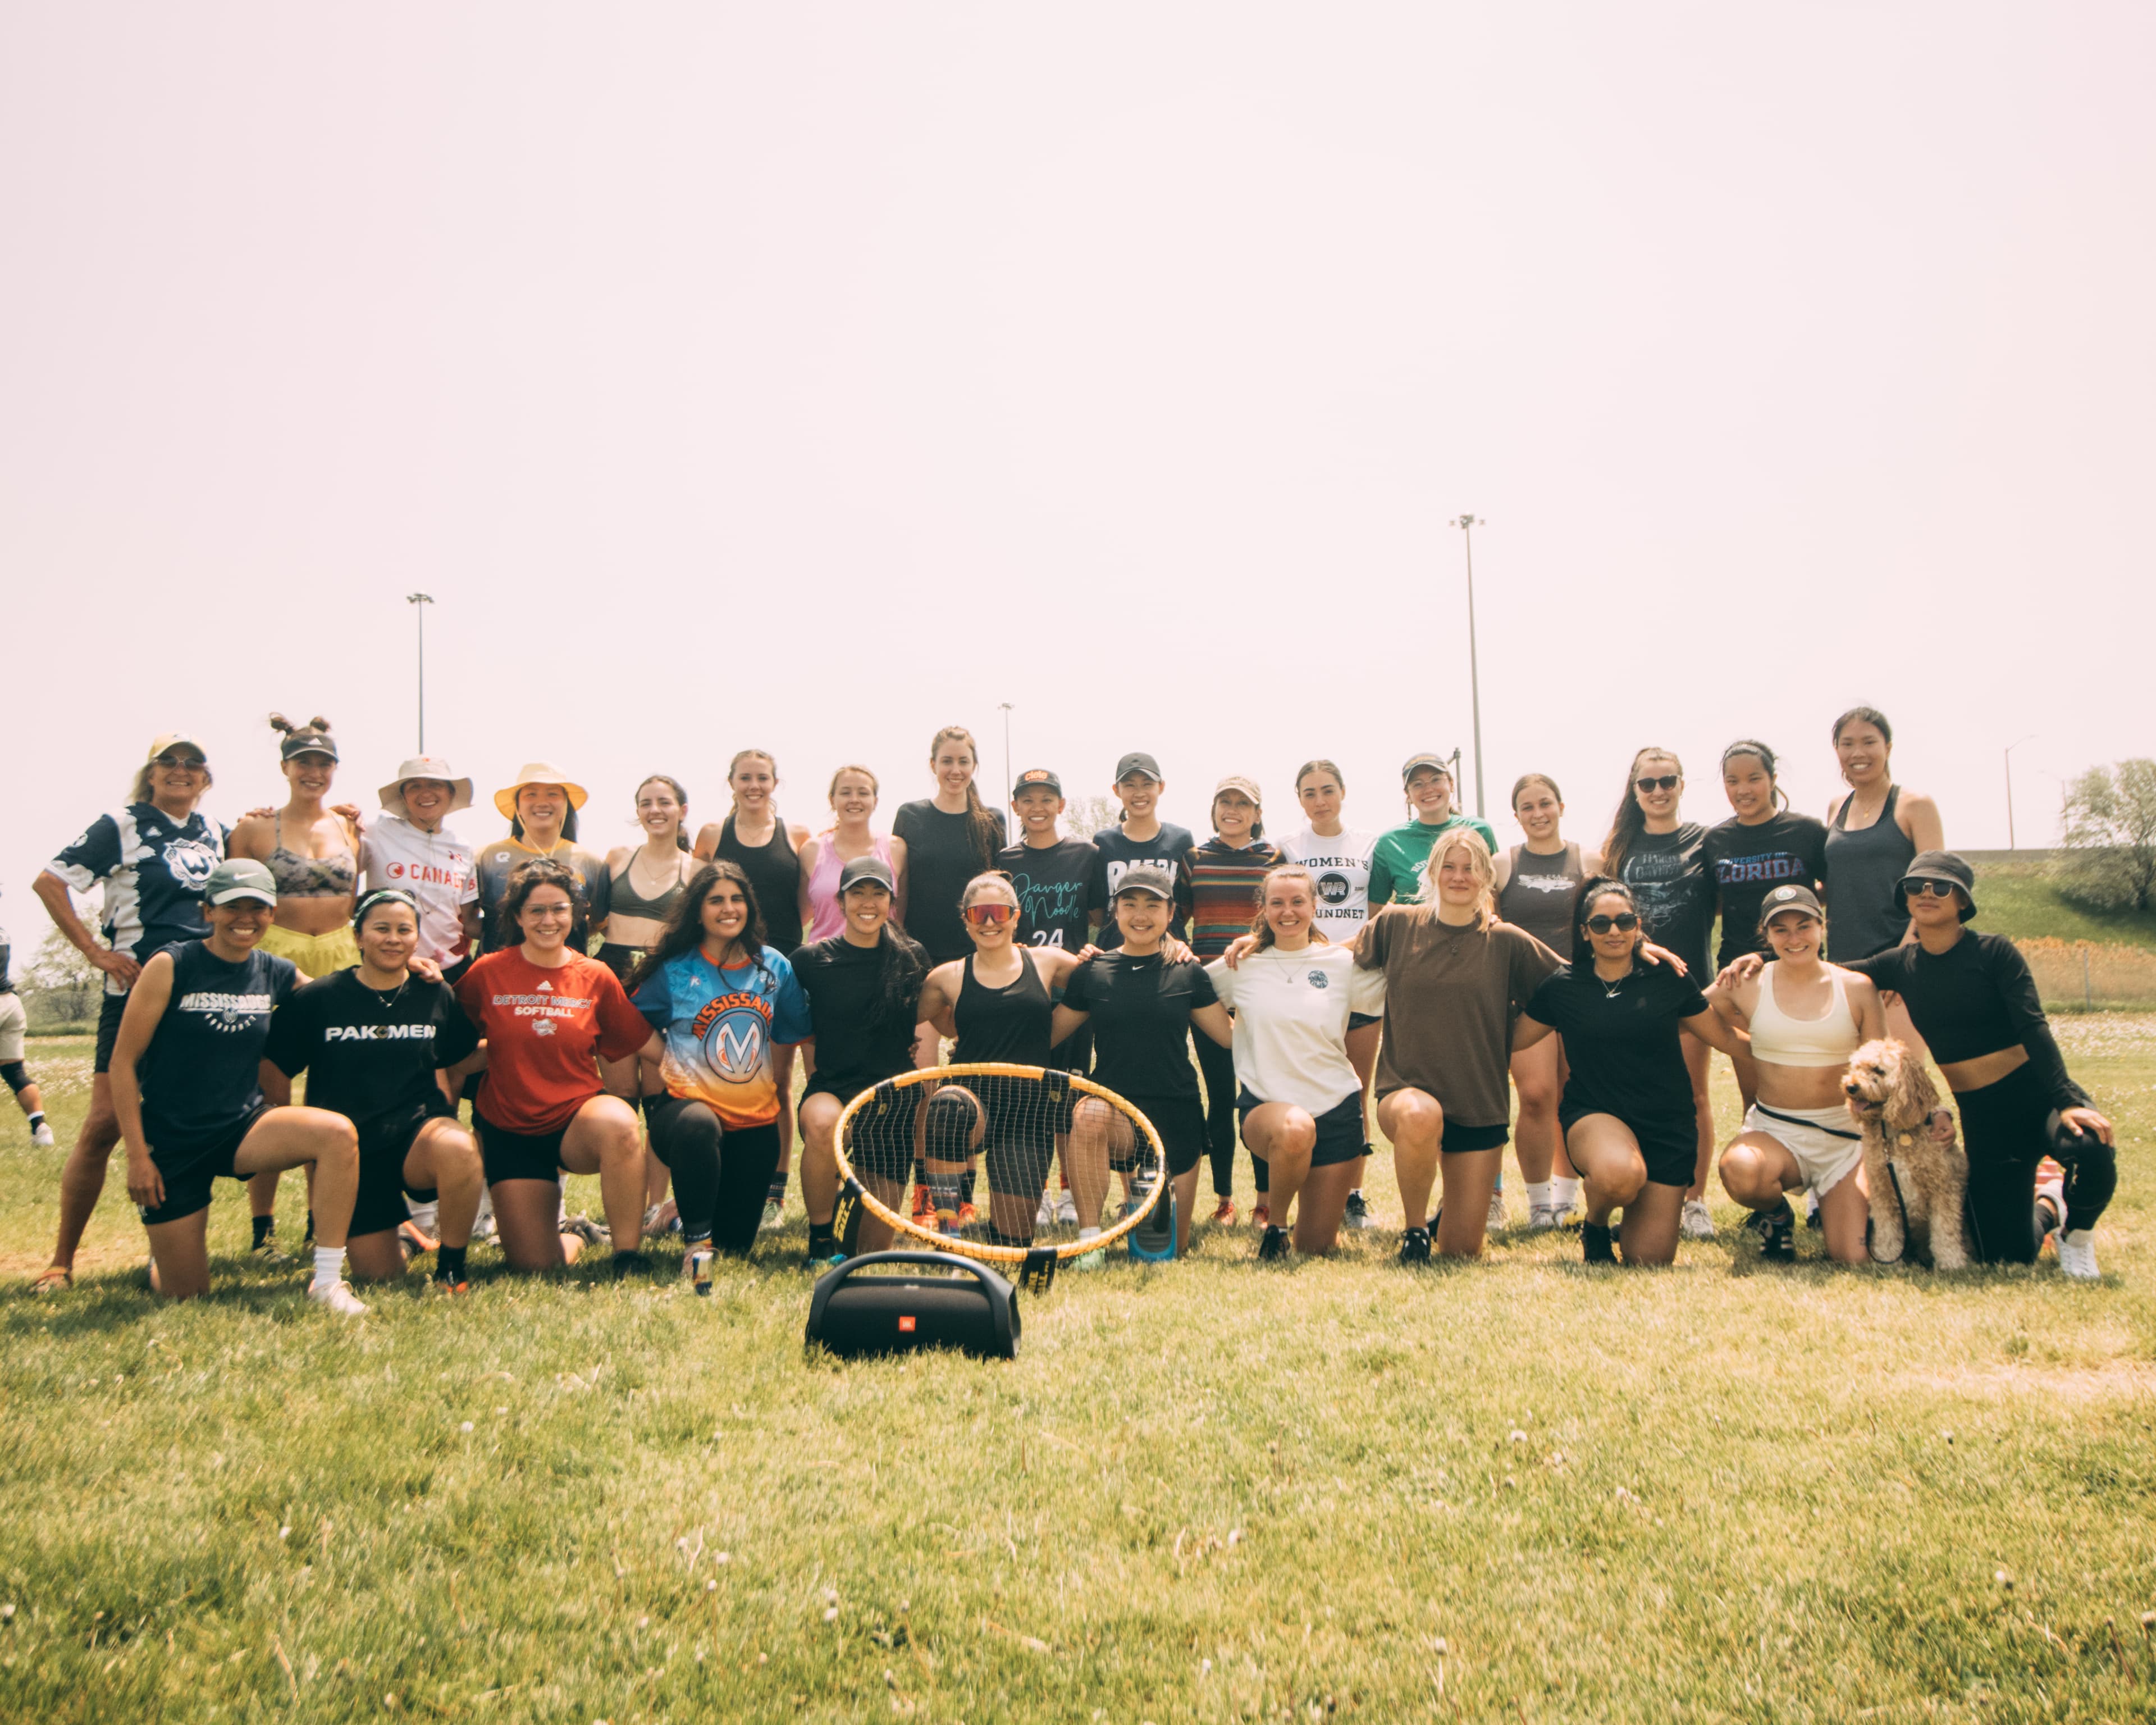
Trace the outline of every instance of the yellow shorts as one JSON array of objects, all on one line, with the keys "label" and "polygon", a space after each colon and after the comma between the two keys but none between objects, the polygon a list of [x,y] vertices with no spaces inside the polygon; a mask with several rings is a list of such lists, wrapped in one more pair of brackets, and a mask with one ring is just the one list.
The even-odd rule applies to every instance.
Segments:
[{"label": "yellow shorts", "polygon": [[326,933],[313,936],[273,925],[257,943],[259,950],[290,959],[304,976],[314,980],[358,964],[362,957],[350,927],[340,927]]}]

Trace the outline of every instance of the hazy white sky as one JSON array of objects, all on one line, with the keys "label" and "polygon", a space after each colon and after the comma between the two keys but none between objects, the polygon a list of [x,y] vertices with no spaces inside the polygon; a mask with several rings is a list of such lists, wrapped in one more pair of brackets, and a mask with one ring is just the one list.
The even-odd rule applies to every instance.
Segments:
[{"label": "hazy white sky", "polygon": [[1352,819],[1389,824],[1401,757],[1470,738],[1460,538],[1446,517],[1476,511],[1485,745],[1493,814],[1522,769],[1556,774],[1578,838],[1599,835],[1635,746],[1667,742],[1691,768],[1688,814],[1720,819],[1719,749],[1740,734],[1774,742],[1799,806],[1819,810],[1834,786],[1829,721],[1861,699],[1895,719],[1900,777],[1940,797],[1951,843],[2004,844],[2001,748],[2015,740],[2022,841],[2050,835],[2061,775],[2156,745],[2148,685],[2156,436],[2156,10],[2143,5],[1445,7],[377,4],[360,10],[197,3],[0,13],[0,563],[15,752],[0,844],[0,914],[27,949],[44,927],[27,887],[40,863],[120,794],[153,732],[182,726],[209,743],[224,817],[280,792],[267,709],[331,717],[363,801],[413,744],[412,589],[430,591],[429,741],[490,788],[527,756],[553,756],[595,788],[588,837],[618,839],[637,778],[669,770],[711,816],[734,748],[773,749],[793,816],[814,820],[831,768],[860,757],[885,775],[885,810],[929,788],[923,757],[937,724],[971,722],[1002,778],[998,702],[1014,701],[1016,765],[1055,765],[1074,790],[1104,790],[1119,752],[1152,749],[1192,825],[1221,773],[1254,773],[1282,819],[1295,765],[1330,753],[1347,768]]}]

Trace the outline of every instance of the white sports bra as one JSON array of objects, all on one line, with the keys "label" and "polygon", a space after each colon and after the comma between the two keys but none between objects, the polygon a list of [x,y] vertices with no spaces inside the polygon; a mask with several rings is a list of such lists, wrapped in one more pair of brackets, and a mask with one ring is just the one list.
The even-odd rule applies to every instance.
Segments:
[{"label": "white sports bra", "polygon": [[1780,965],[1777,962],[1766,964],[1760,974],[1758,1001],[1749,1017],[1753,1055],[1759,1060],[1785,1066],[1824,1068],[1844,1065],[1860,1044],[1859,1029],[1846,1000],[1844,983],[1839,973],[1830,976],[1834,995],[1826,1013],[1818,1019],[1794,1019],[1782,1011],[1775,997],[1774,981]]}]

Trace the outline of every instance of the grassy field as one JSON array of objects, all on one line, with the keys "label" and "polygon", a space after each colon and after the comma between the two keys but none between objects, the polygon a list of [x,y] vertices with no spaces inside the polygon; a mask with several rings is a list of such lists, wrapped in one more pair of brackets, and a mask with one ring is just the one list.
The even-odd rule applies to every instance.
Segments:
[{"label": "grassy field", "polygon": [[2112,912],[2092,910],[2063,896],[2050,875],[2050,852],[1971,852],[1969,859],[1978,872],[1977,898],[1982,909],[1974,926],[2019,940],[2041,937],[2156,950],[2156,914],[2125,911]]},{"label": "grassy field", "polygon": [[[698,1302],[672,1284],[506,1281],[479,1254],[475,1294],[454,1305],[391,1290],[355,1325],[306,1307],[300,1277],[226,1256],[211,1301],[159,1310],[141,1288],[140,1230],[110,1188],[75,1294],[53,1302],[26,1295],[54,1224],[58,1155],[31,1152],[18,1117],[0,1129],[0,1716],[12,1721],[259,1719],[729,1720],[2122,1720],[2156,1716],[2156,1210],[2151,1204],[2156,1021],[2094,1016],[2061,1027],[2076,1070],[2125,1128],[2122,1194],[2100,1235],[2106,1281],[2068,1286],[2052,1266],[1953,1277],[1824,1267],[1763,1267],[1724,1229],[1663,1273],[1587,1271],[1574,1236],[1504,1236],[1482,1266],[1401,1271],[1390,1230],[1360,1237],[1335,1261],[1260,1270],[1247,1230],[1204,1235],[1194,1260],[1068,1280],[1028,1307],[1019,1360],[837,1363],[803,1357],[799,1219]],[[86,1045],[33,1045],[66,1142],[86,1093]],[[246,1242],[238,1187],[219,1196],[213,1238],[230,1255]],[[297,1237],[301,1189],[288,1181],[281,1225]]]}]

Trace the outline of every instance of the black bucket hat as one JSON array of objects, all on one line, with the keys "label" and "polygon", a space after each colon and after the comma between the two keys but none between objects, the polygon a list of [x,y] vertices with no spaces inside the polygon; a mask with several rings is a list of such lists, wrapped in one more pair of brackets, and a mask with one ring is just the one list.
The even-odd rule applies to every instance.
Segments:
[{"label": "black bucket hat", "polygon": [[1930,881],[1944,883],[1959,888],[1964,901],[1958,915],[1964,923],[1977,914],[1974,892],[1974,873],[1970,865],[1958,855],[1942,850],[1920,852],[1909,865],[1895,888],[1897,903],[1904,905],[1911,882]]}]

